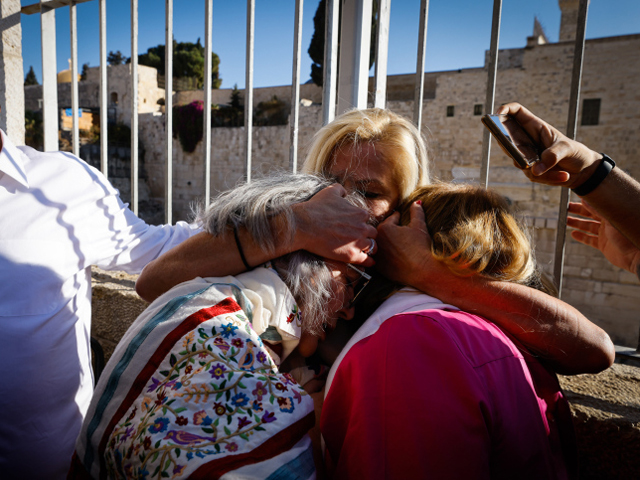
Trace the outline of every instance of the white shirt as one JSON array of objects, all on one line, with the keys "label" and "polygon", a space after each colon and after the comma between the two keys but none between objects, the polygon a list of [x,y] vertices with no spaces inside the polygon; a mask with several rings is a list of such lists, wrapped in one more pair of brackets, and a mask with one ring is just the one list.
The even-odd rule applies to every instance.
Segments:
[{"label": "white shirt", "polygon": [[175,226],[150,226],[138,218],[121,201],[117,192],[101,173],[73,155],[60,152],[42,153],[28,147],[15,147],[1,130],[3,147],[0,153],[0,366],[0,473],[1,478],[65,478],[77,435],[91,398],[93,381],[90,359],[91,287],[90,265],[110,270],[117,269],[136,274],[150,261],[196,232],[195,227],[181,221]]}]

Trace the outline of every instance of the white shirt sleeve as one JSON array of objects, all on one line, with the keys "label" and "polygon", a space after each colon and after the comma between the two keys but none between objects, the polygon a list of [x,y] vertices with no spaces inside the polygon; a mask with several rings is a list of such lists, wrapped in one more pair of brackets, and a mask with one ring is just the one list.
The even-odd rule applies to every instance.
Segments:
[{"label": "white shirt sleeve", "polygon": [[[107,270],[123,270],[129,273],[139,273],[148,263],[193,235],[201,231],[198,225],[180,221],[173,225],[165,225],[155,226],[147,224],[133,213],[121,200],[118,193],[100,172],[95,171],[101,186],[105,191],[105,195],[98,203],[104,214],[95,220],[96,227],[101,234],[96,236],[92,251],[96,255],[91,263]],[[103,234],[108,231],[108,235]]]}]

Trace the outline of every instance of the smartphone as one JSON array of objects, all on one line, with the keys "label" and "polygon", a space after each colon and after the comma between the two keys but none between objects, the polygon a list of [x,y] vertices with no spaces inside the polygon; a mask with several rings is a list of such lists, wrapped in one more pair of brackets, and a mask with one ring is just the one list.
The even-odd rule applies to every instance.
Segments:
[{"label": "smartphone", "polygon": [[521,168],[525,169],[529,168],[540,159],[540,155],[544,149],[537,144],[514,118],[508,115],[499,114],[501,115],[485,115],[480,119],[498,142],[503,151],[515,161]]}]

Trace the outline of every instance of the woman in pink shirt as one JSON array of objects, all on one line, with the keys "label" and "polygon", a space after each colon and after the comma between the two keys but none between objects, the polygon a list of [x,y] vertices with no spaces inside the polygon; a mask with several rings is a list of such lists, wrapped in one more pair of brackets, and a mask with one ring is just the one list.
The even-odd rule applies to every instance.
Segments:
[{"label": "woman in pink shirt", "polygon": [[[575,448],[570,412],[554,374],[492,323],[411,288],[403,288],[390,296],[356,332],[333,365],[327,382],[321,424],[328,473],[334,478],[466,478],[483,479],[516,478],[574,478],[576,473]],[[416,202],[421,204],[432,241],[432,255],[454,274],[467,277],[482,277],[531,286],[548,292],[537,269],[528,236],[509,212],[505,199],[496,194],[474,186],[438,184],[419,188],[404,207],[403,223],[409,223],[409,206]],[[382,298],[396,287],[387,283],[369,297]]]}]

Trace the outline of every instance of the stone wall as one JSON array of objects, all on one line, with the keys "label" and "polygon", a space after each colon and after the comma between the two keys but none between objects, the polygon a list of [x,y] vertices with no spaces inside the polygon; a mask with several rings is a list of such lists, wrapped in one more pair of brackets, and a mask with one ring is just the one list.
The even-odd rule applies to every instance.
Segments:
[{"label": "stone wall", "polygon": [[0,128],[5,131],[15,144],[23,146],[25,137],[24,118],[24,94],[23,89],[24,77],[22,53],[22,35],[20,19],[21,2],[17,0],[3,0],[0,4],[0,83],[1,87],[0,92]]},{"label": "stone wall", "polygon": [[[636,55],[640,48],[640,34],[587,41],[581,93],[581,99],[601,98],[600,122],[596,126],[578,126],[577,139],[615,159],[619,167],[640,179],[640,160],[637,137],[640,126],[640,66]],[[479,177],[483,128],[479,116],[474,116],[474,105],[484,104],[487,70],[479,68],[425,74],[426,93],[423,105],[423,132],[428,142],[432,165],[432,175],[443,180],[471,181]],[[563,298],[605,329],[617,344],[636,346],[638,340],[640,301],[640,283],[635,276],[610,265],[600,253],[569,239],[566,252]],[[496,87],[496,104],[517,100],[562,130],[566,128],[573,52],[573,42],[530,46],[503,52]],[[509,198],[519,212],[525,216],[535,242],[537,258],[546,272],[551,274],[553,259],[560,189],[530,183],[494,143],[491,157],[490,186]],[[244,176],[244,128],[213,128],[212,133],[213,156],[211,180],[213,194],[231,187]],[[185,154],[174,139],[173,154],[174,195],[173,204],[176,219],[185,218],[190,214],[190,205],[200,200],[203,190],[203,147],[201,143],[193,154]],[[289,126],[253,127],[253,175],[289,167]],[[164,195],[163,116],[150,114],[141,116],[141,140],[145,146],[151,196],[162,202]],[[388,108],[411,119],[413,110],[413,75],[389,76]],[[303,162],[305,149],[322,122],[321,106],[315,104],[300,109],[299,144],[299,164]],[[277,87],[273,89],[260,89],[256,98],[271,98],[271,91],[280,96],[291,87]],[[191,94],[181,93],[175,99],[187,103],[202,96],[202,91]],[[218,102],[223,103],[230,90],[220,90]],[[454,117],[446,117],[447,106],[454,106]]]}]

